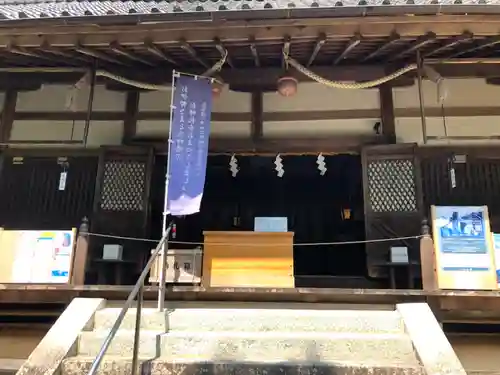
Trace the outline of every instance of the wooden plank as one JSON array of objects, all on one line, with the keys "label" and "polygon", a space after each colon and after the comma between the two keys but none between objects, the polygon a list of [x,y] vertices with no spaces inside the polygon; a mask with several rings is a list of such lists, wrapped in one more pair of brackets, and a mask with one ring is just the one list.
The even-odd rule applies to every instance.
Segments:
[{"label": "wooden plank", "polygon": [[202,281],[203,285],[213,287],[264,287],[289,288],[294,286],[293,265],[293,232],[277,233],[249,232],[204,232],[204,255]]},{"label": "wooden plank", "polygon": [[11,89],[6,91],[3,106],[1,117],[0,128],[0,142],[7,142],[10,140],[14,119],[16,109],[17,99],[17,91]]},{"label": "wooden plank", "polygon": [[379,87],[380,111],[380,115],[382,126],[382,132],[387,138],[390,143],[396,143],[395,113],[393,101],[393,92],[392,87],[388,84],[384,84]]},{"label": "wooden plank", "polygon": [[106,47],[114,41],[125,47],[133,45],[143,45],[145,40],[158,45],[167,44],[177,44],[179,40],[184,38],[188,43],[211,43],[216,37],[223,42],[239,40],[246,41],[251,34],[258,40],[281,39],[286,35],[293,39],[300,38],[310,38],[315,40],[321,32],[338,39],[351,38],[357,31],[365,37],[386,37],[394,31],[403,37],[417,37],[431,30],[439,36],[459,36],[467,29],[476,36],[494,35],[498,33],[500,21],[495,15],[440,15],[438,16],[420,16],[416,17],[406,16],[366,17],[310,19],[228,21],[203,22],[138,24],[133,27],[96,25],[78,26],[61,26],[37,28],[0,29],[0,46],[8,47],[14,38],[17,47],[41,47],[45,40],[49,40],[52,47],[71,47],[79,42],[86,47]]}]

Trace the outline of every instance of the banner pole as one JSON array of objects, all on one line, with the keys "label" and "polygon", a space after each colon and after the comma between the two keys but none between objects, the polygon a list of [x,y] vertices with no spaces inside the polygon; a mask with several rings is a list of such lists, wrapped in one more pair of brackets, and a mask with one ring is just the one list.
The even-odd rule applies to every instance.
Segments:
[{"label": "banner pole", "polygon": [[[168,194],[170,175],[170,155],[172,140],[172,129],[173,111],[175,88],[175,79],[179,74],[174,70],[172,72],[172,82],[170,112],[170,117],[167,150],[167,161],[165,181],[164,207],[163,212],[162,235],[165,236],[167,227],[167,216]],[[162,251],[159,253],[162,254],[162,265],[159,285],[158,304],[158,309],[160,312],[164,311],[165,306],[166,284],[167,261],[168,239],[164,241]]]}]

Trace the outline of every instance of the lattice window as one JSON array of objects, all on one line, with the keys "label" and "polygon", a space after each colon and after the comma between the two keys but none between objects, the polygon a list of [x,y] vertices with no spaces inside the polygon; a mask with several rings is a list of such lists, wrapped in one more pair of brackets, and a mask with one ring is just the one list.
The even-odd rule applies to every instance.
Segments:
[{"label": "lattice window", "polygon": [[368,185],[371,208],[373,212],[413,212],[417,210],[416,191],[414,177],[413,161],[409,159],[402,159],[400,160],[386,160],[370,161],[368,165]]},{"label": "lattice window", "polygon": [[110,161],[105,163],[102,190],[100,203],[101,209],[111,211],[143,211],[143,200],[145,184],[146,165],[142,162],[132,161]]}]

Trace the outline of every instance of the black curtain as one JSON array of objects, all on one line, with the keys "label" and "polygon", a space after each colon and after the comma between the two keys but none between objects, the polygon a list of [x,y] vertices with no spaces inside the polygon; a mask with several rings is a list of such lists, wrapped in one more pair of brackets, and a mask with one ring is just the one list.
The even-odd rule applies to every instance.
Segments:
[{"label": "black curtain", "polygon": [[[317,156],[282,156],[285,175],[281,178],[277,176],[274,163],[275,157],[253,156],[237,157],[240,170],[236,177],[232,177],[229,167],[230,156],[209,156],[205,189],[200,213],[183,218],[176,218],[177,228],[177,240],[184,241],[203,242],[203,230],[234,230],[251,231],[254,227],[254,218],[260,216],[287,217],[289,230],[295,232],[294,239],[295,275],[364,275],[366,267],[364,245],[318,245],[300,246],[301,243],[319,243],[360,240],[364,239],[363,204],[361,162],[359,156],[351,155],[325,156],[325,162],[328,169],[325,175],[321,176],[317,168]],[[153,226],[157,231],[156,238],[161,236],[161,213],[163,208],[164,170],[165,157],[157,162],[163,163],[157,170],[155,184],[157,192],[153,197]],[[343,214],[344,208],[352,214],[347,219]]]}]

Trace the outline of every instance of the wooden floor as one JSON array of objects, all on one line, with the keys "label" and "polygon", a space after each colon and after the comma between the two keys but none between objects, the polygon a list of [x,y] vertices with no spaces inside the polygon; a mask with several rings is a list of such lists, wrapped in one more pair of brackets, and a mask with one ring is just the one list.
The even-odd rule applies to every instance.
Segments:
[{"label": "wooden floor", "polygon": [[[166,300],[189,301],[235,301],[258,302],[294,302],[321,303],[386,304],[391,305],[408,302],[428,302],[440,319],[448,321],[494,322],[500,324],[500,291],[436,291],[380,289],[337,289],[293,288],[288,289],[270,288],[229,288],[225,287],[209,288],[198,286],[169,286],[167,293]],[[84,286],[62,285],[37,285],[0,284],[0,304],[17,304],[21,303],[40,304],[67,304],[75,297],[102,298],[110,300],[125,300],[132,290],[131,286],[90,285]],[[152,301],[157,299],[158,287],[148,286],[145,291],[145,299]]]}]

